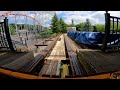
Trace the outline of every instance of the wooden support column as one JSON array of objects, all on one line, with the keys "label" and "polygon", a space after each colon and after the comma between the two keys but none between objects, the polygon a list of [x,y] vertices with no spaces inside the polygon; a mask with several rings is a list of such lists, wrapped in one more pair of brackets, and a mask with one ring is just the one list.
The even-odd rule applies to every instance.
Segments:
[{"label": "wooden support column", "polygon": [[8,24],[8,20],[7,17],[5,17],[4,22],[4,24],[6,36],[10,50],[13,51],[15,51],[13,45],[10,35],[9,30]]},{"label": "wooden support column", "polygon": [[110,31],[110,15],[107,11],[105,14],[105,32],[104,36],[103,43],[101,50],[105,52],[105,51],[107,47],[107,42],[109,37]]}]

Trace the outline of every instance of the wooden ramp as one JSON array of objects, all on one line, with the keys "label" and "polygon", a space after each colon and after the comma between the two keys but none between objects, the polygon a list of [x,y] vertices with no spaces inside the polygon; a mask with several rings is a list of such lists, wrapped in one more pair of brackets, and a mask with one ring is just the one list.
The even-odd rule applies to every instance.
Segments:
[{"label": "wooden ramp", "polygon": [[[86,68],[86,70],[90,70],[90,66],[88,69],[88,63],[92,66],[91,69],[92,67],[91,71],[93,69],[98,72],[95,73],[104,73],[114,71],[119,71],[120,69],[120,51],[112,51],[114,50],[110,51],[109,50],[106,52],[102,52],[101,50],[93,49],[83,49],[81,48],[73,41],[67,36],[69,40],[70,43],[71,41],[72,49],[73,47],[75,52],[77,50],[79,53],[79,59],[80,63],[83,62],[82,64],[84,68],[85,66]],[[95,72],[91,73],[89,71],[89,74],[93,74]]]},{"label": "wooden ramp", "polygon": [[61,60],[66,60],[65,48],[64,41],[64,37],[62,34],[59,39],[55,45],[53,49],[50,54],[51,55],[49,55],[45,58],[46,60],[45,64],[41,70],[39,74],[40,75],[49,75],[47,76],[54,75],[59,75],[60,73],[59,68],[61,64]]},{"label": "wooden ramp", "polygon": [[116,71],[120,70],[120,52],[107,52],[105,53],[99,50],[84,49],[79,49],[79,53],[81,54],[81,58],[85,58],[83,59],[86,60],[89,62],[96,68],[97,72],[97,73],[101,73],[106,72]]},{"label": "wooden ramp", "polygon": [[55,46],[52,51],[50,55],[44,59],[51,60],[66,60],[65,50],[64,39],[63,35],[61,35]]},{"label": "wooden ramp", "polygon": [[33,60],[34,58],[33,54],[30,52],[23,52],[19,53],[15,52],[0,52],[0,67],[8,68],[9,69],[18,70],[19,69],[29,62]]}]

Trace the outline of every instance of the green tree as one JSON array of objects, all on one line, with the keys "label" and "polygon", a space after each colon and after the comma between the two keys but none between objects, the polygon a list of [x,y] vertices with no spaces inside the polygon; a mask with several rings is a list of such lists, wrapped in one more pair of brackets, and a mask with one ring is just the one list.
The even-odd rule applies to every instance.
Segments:
[{"label": "green tree", "polygon": [[40,38],[46,38],[50,37],[51,33],[52,35],[52,30],[48,30],[50,29],[46,30],[42,32],[40,32],[38,38],[42,37]]},{"label": "green tree", "polygon": [[104,32],[105,30],[105,25],[103,24],[96,24],[95,27],[96,27],[96,31],[100,32]]},{"label": "green tree", "polygon": [[65,26],[70,27],[75,27],[75,25],[73,24],[68,24]]},{"label": "green tree", "polygon": [[84,30],[87,31],[91,31],[92,30],[92,26],[90,20],[88,19],[87,18],[84,26]]},{"label": "green tree", "polygon": [[51,28],[53,33],[57,33],[60,32],[61,29],[59,21],[57,15],[55,14],[52,19]]},{"label": "green tree", "polygon": [[9,24],[9,28],[11,35],[15,35],[16,31],[14,25],[15,24],[11,24],[10,26]]},{"label": "green tree", "polygon": [[67,30],[66,24],[62,19],[61,17],[59,22],[60,24],[60,30],[61,28],[60,32],[64,33],[68,31]]},{"label": "green tree", "polygon": [[84,31],[84,27],[85,23],[80,23],[76,25],[75,25],[78,31]]},{"label": "green tree", "polygon": [[19,31],[20,29],[20,24],[17,24],[17,27]]},{"label": "green tree", "polygon": [[[110,30],[113,30],[113,22],[110,22]],[[114,30],[117,30],[117,22],[114,22]],[[120,30],[120,23],[118,23],[118,30]]]}]

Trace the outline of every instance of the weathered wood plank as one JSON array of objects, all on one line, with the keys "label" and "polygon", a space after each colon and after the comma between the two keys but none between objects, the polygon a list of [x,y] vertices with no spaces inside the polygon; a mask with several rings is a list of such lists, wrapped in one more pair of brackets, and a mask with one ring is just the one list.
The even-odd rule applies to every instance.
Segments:
[{"label": "weathered wood plank", "polygon": [[50,62],[50,60],[47,60],[39,73],[40,77],[41,76],[46,73],[47,70]]},{"label": "weathered wood plank", "polygon": [[[51,55],[49,55],[44,59],[49,60],[51,60],[47,68],[46,72],[43,72],[43,75],[58,75],[59,77],[59,72],[60,74],[59,69],[61,62],[61,60],[66,60],[65,46],[64,43],[64,36],[62,35],[61,34],[60,38],[56,43],[50,54]],[[44,69],[44,66],[43,67]]]},{"label": "weathered wood plank", "polygon": [[116,70],[118,66],[116,66],[113,62],[109,61],[110,59],[101,54],[97,53],[99,52],[95,52],[91,51],[93,52],[87,51],[80,51],[89,62],[98,70],[98,73],[111,71]]}]

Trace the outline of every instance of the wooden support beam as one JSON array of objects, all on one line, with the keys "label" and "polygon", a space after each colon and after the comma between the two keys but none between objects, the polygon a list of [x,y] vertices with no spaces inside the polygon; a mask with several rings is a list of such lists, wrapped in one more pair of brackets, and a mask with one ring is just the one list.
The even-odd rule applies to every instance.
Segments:
[{"label": "wooden support beam", "polygon": [[46,44],[39,44],[39,45],[35,45],[38,50],[38,48],[40,46],[49,46]]},{"label": "wooden support beam", "polygon": [[10,35],[8,24],[8,20],[6,16],[4,20],[4,25],[6,36],[9,46],[9,47],[11,51],[15,51],[13,45]]},{"label": "wooden support beam", "polygon": [[105,13],[105,32],[104,36],[103,43],[101,50],[105,52],[105,51],[107,47],[107,42],[109,37],[110,29],[110,14],[109,13]]},{"label": "wooden support beam", "polygon": [[51,39],[46,39],[48,40],[44,40],[47,41],[54,41]]}]

